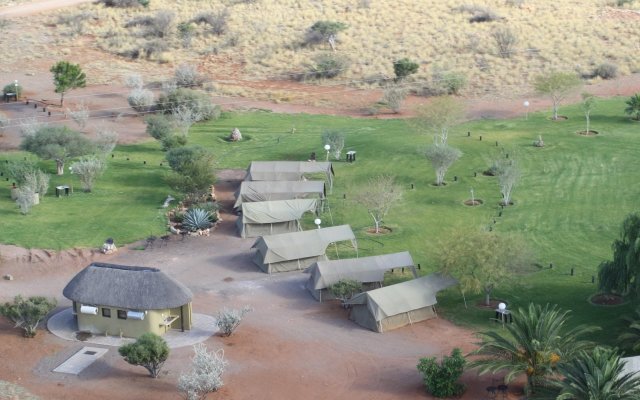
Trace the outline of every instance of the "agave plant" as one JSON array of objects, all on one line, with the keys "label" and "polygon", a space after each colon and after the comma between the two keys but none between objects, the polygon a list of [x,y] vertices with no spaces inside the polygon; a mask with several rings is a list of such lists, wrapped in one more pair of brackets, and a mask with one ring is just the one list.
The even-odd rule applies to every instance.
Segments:
[{"label": "agave plant", "polygon": [[211,213],[205,210],[199,208],[195,208],[191,209],[185,214],[183,222],[183,227],[192,232],[194,232],[200,229],[208,229],[211,225],[210,221]]}]

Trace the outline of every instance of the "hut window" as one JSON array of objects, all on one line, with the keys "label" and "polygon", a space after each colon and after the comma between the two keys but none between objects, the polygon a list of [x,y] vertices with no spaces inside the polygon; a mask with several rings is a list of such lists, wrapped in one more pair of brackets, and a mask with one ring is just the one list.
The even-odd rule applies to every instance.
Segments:
[{"label": "hut window", "polygon": [[118,319],[127,319],[127,311],[125,310],[117,310],[117,315]]},{"label": "hut window", "polygon": [[109,308],[102,308],[102,316],[107,318],[111,318],[111,309]]}]

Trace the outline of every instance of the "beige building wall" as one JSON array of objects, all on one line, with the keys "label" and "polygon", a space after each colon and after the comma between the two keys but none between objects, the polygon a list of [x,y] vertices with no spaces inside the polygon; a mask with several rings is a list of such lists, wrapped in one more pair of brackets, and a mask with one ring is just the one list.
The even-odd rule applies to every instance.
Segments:
[{"label": "beige building wall", "polygon": [[[161,336],[171,329],[182,329],[183,325],[185,330],[191,329],[192,320],[191,309],[191,302],[185,305],[174,309],[152,310],[131,310],[108,307],[97,306],[98,311],[97,315],[80,313],[81,304],[74,302],[74,311],[77,316],[78,330],[90,332],[94,334],[137,338],[145,333],[154,333]],[[144,319],[140,320],[131,318],[124,318],[127,311],[142,311],[144,314]],[[181,322],[182,317],[184,320],[184,326]]]}]

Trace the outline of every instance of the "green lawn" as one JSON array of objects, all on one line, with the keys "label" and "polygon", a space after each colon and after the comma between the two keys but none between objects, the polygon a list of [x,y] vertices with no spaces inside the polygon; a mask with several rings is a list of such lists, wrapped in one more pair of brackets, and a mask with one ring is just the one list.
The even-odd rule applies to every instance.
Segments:
[{"label": "green lawn", "polygon": [[[433,187],[434,171],[419,152],[433,138],[414,133],[403,120],[355,119],[329,116],[287,115],[259,112],[227,114],[217,121],[193,127],[189,142],[209,147],[216,154],[219,168],[245,168],[251,160],[306,160],[313,150],[324,160],[321,135],[325,128],[340,129],[347,134],[347,150],[357,150],[357,161],[352,164],[334,162],[336,178],[333,194],[329,197],[334,224],[351,224],[358,237],[361,256],[409,250],[424,274],[437,268],[433,260],[441,235],[453,226],[523,234],[534,249],[540,267],[531,274],[520,276],[511,284],[497,289],[496,296],[509,302],[511,306],[525,305],[530,301],[556,303],[575,312],[574,322],[598,324],[604,329],[593,338],[612,344],[621,327],[619,316],[632,310],[632,305],[610,308],[590,306],[586,299],[596,290],[591,278],[600,262],[611,256],[610,246],[624,217],[638,208],[640,167],[640,125],[623,116],[624,98],[599,103],[592,116],[591,128],[601,133],[594,137],[581,137],[574,132],[584,129],[584,118],[576,107],[565,107],[560,111],[570,119],[560,122],[549,121],[547,113],[530,114],[528,120],[482,120],[469,123],[452,130],[449,142],[463,151],[464,155],[447,173],[447,187]],[[169,191],[162,182],[161,152],[156,143],[118,147],[107,173],[97,184],[95,193],[85,194],[78,190],[69,198],[48,197],[27,216],[20,215],[10,201],[7,185],[0,187],[1,242],[31,247],[60,248],[75,246],[98,246],[109,235],[122,244],[163,230],[158,208]],[[363,232],[372,222],[364,211],[351,201],[370,176],[382,173],[394,174],[406,189],[404,200],[391,211],[384,224],[394,229],[392,235],[372,237]],[[515,206],[509,207],[498,217],[500,194],[495,178],[481,175],[493,158],[506,153],[520,162],[522,177],[514,192]],[[454,321],[479,328],[490,327],[491,311],[478,311],[473,305],[480,297],[469,297],[470,308],[465,310],[459,291],[451,290],[441,295],[441,312]],[[249,139],[240,143],[230,143],[223,140],[235,126]],[[463,206],[463,201],[470,198],[471,187],[484,204],[474,208]],[[80,187],[71,177],[54,177],[53,184],[70,183]],[[543,137],[546,147],[537,149],[531,145],[540,133]],[[340,245],[341,257],[354,255],[346,246]],[[304,222],[311,229],[313,219],[309,215]],[[45,163],[49,172],[54,170],[53,163]],[[397,272],[389,281],[402,279]],[[322,224],[327,224],[330,218],[325,214]]]}]

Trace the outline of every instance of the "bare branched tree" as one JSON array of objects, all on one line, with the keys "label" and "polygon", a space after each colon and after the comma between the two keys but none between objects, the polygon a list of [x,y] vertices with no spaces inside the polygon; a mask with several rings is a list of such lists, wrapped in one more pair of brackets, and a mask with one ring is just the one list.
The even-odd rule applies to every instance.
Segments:
[{"label": "bare branched tree", "polygon": [[399,113],[401,107],[408,93],[407,89],[399,85],[392,85],[385,87],[381,101],[385,105],[391,109],[395,113]]},{"label": "bare branched tree", "polygon": [[72,173],[78,176],[85,192],[91,192],[92,190],[95,179],[101,175],[106,168],[106,164],[103,159],[96,157],[88,157],[74,163],[70,166]]},{"label": "bare branched tree", "polygon": [[330,150],[333,154],[336,160],[340,160],[341,154],[344,148],[345,144],[345,135],[341,131],[325,129],[322,135],[322,145],[330,145]]},{"label": "bare branched tree", "polygon": [[172,111],[172,115],[176,124],[179,128],[183,136],[187,136],[192,125],[199,121],[203,118],[201,113],[195,110],[191,107],[184,105],[180,105],[173,108]]},{"label": "bare branched tree", "polygon": [[144,85],[144,83],[143,79],[141,75],[137,73],[132,73],[134,74],[129,74],[124,77],[124,82],[125,86],[131,89],[142,89]]},{"label": "bare branched tree", "polygon": [[90,112],[88,107],[82,102],[75,106],[74,110],[67,108],[66,114],[80,127],[81,130],[85,128],[90,116]]},{"label": "bare branched tree", "polygon": [[401,199],[403,194],[402,187],[395,182],[395,177],[386,175],[380,175],[369,180],[367,186],[362,189],[356,196],[356,202],[365,207],[367,211],[374,221],[375,225],[375,232],[379,233],[380,226],[383,220],[390,210],[392,206],[398,203]]},{"label": "bare branched tree", "polygon": [[106,155],[112,152],[115,147],[117,143],[118,138],[118,134],[103,124],[97,128],[97,134],[96,145],[98,152],[103,155]]},{"label": "bare branched tree", "polygon": [[441,143],[437,143],[424,149],[424,155],[431,163],[436,173],[436,185],[440,186],[444,184],[444,179],[446,172],[453,163],[459,159],[462,154],[462,152],[456,148]]},{"label": "bare branched tree", "polygon": [[508,205],[511,203],[512,192],[516,184],[520,177],[520,171],[515,160],[513,159],[506,159],[498,162],[497,175],[496,173],[502,196],[501,204]]},{"label": "bare branched tree", "polygon": [[431,103],[420,106],[416,109],[417,117],[411,121],[415,128],[424,133],[430,133],[436,135],[438,143],[446,146],[450,129],[464,120],[466,112],[464,103],[460,100],[451,96],[445,96],[434,99]]}]

